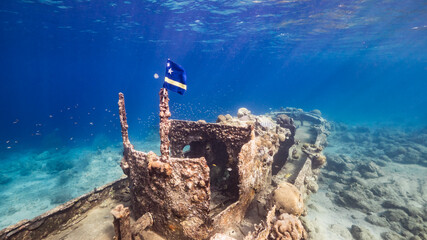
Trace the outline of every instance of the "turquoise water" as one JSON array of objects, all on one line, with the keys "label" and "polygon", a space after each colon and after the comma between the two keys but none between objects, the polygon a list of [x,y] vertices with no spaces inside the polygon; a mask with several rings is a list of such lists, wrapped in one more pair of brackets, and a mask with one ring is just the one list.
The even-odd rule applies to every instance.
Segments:
[{"label": "turquoise water", "polygon": [[328,120],[372,127],[386,126],[390,128],[425,128],[427,124],[427,21],[427,6],[424,1],[371,0],[351,1],[173,1],[137,0],[119,1],[87,0],[11,0],[0,2],[0,105],[2,112],[0,119],[0,199],[0,214],[5,217],[0,222],[0,229],[25,218],[31,218],[55,206],[120,177],[121,140],[117,106],[118,92],[125,93],[131,139],[139,149],[158,151],[158,92],[162,84],[166,59],[170,58],[187,69],[188,90],[184,96],[170,93],[172,118],[215,121],[217,114],[236,114],[238,108],[246,107],[256,114],[262,114],[281,107],[291,106],[308,110],[319,109]]}]

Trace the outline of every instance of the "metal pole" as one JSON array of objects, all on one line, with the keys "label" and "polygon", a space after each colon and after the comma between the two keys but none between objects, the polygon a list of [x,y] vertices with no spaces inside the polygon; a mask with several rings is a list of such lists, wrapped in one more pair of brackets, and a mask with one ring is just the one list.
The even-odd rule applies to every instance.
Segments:
[{"label": "metal pole", "polygon": [[160,99],[160,105],[159,103],[160,110],[159,114],[160,120],[160,125],[159,129],[161,144],[160,148],[161,156],[160,160],[163,162],[168,162],[169,158],[169,150],[170,142],[168,136],[170,130],[170,126],[171,126],[170,122],[168,119],[171,115],[170,111],[169,110],[169,100],[168,93],[167,89],[163,88],[162,87],[159,93]]}]

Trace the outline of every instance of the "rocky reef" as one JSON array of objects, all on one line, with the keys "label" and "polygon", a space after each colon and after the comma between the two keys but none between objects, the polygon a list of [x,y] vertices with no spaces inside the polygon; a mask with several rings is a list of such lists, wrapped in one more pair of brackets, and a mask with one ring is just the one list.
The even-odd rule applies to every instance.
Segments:
[{"label": "rocky reef", "polygon": [[[328,140],[330,144],[326,150],[328,162],[320,177],[321,191],[321,197],[314,196],[310,204],[312,216],[322,217],[321,211],[328,211],[319,206],[323,204],[342,214],[347,213],[347,216],[337,216],[341,221],[341,229],[330,222],[326,229],[343,238],[350,237],[354,239],[382,239],[386,240],[397,239],[427,239],[427,188],[426,169],[427,143],[423,141],[427,135],[421,131],[401,130],[386,128],[375,129],[364,127],[353,127],[342,124],[333,124],[332,133]],[[319,228],[325,228],[315,223],[313,218],[308,218],[307,223],[309,234],[314,239],[325,239],[325,233]]]}]

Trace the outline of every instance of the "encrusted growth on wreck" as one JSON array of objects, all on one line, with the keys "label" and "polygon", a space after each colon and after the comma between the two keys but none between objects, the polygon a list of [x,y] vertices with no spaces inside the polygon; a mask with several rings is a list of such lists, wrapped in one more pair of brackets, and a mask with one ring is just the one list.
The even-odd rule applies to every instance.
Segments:
[{"label": "encrusted growth on wreck", "polygon": [[[239,175],[238,166],[240,158],[239,154],[243,146],[251,140],[252,135],[253,126],[249,125],[244,127],[230,126],[217,124],[207,123],[200,121],[196,122],[176,120],[171,120],[171,132],[169,136],[171,140],[171,148],[172,156],[177,157],[185,157],[194,158],[203,157],[206,159],[209,169],[212,197],[210,204],[210,216],[214,216],[231,204],[239,199]],[[183,152],[184,146],[189,146],[188,151]]]},{"label": "encrusted growth on wreck", "polygon": [[[154,220],[153,225],[154,230],[161,233],[166,236],[184,237],[196,239],[200,239],[207,238],[210,226],[208,219],[210,194],[209,183],[209,169],[204,158],[185,159],[175,158],[161,158],[152,152],[146,153],[135,150],[133,146],[130,142],[124,142],[124,157],[122,161],[122,167],[124,172],[128,175],[129,179],[131,195],[131,208],[134,219],[137,219],[149,211],[152,215]],[[126,131],[121,133],[127,137],[127,125],[124,107],[124,99],[120,96],[119,101],[122,129]]]},{"label": "encrusted growth on wreck", "polygon": [[161,158],[160,158],[162,162],[167,162],[169,158],[169,145],[170,147],[169,134],[171,125],[169,120],[168,122],[168,120],[171,115],[169,108],[169,102],[168,91],[164,88],[162,88],[159,93],[160,100],[160,104],[159,106],[160,110],[159,114],[160,120],[159,129],[161,145],[160,146]]},{"label": "encrusted growth on wreck", "polygon": [[[262,116],[252,115],[248,109],[239,109],[238,118],[219,116],[217,122],[230,125],[238,125],[250,122],[255,122],[255,131],[257,136],[269,136],[272,141],[263,143],[262,147],[274,142],[275,135],[279,137],[279,151],[275,153],[272,168],[274,175],[265,174],[272,177],[272,184],[264,184],[260,192],[256,194],[255,199],[249,207],[242,222],[228,232],[228,236],[224,237],[220,234],[215,235],[215,239],[242,239],[248,240],[253,239],[289,239],[296,240],[309,238],[298,216],[307,214],[304,203],[309,193],[317,191],[317,176],[321,166],[327,161],[321,153],[326,143],[328,124],[320,115],[304,112],[300,109],[288,108],[279,112],[275,112]],[[251,230],[255,223],[255,231]],[[270,183],[267,176],[266,183]],[[261,221],[265,224],[257,224]],[[311,163],[316,160],[316,164]],[[266,209],[270,209],[267,213]],[[248,229],[251,233],[247,233]]]},{"label": "encrusted growth on wreck", "polygon": [[[244,219],[246,211],[257,194],[270,185],[272,174],[272,162],[282,144],[289,142],[293,138],[292,131],[279,125],[264,117],[255,117],[247,110],[237,115],[248,118],[244,121],[229,118],[229,122],[213,123],[172,120],[167,119],[170,114],[164,92],[160,91],[161,120],[160,129],[162,142],[161,153],[167,156],[170,144],[172,156],[159,157],[151,152],[147,153],[136,151],[127,139],[128,134],[123,97],[120,93],[119,105],[124,143],[124,157],[121,164],[124,171],[129,177],[131,196],[131,210],[135,219],[150,211],[154,220],[152,229],[168,238],[172,237],[182,239],[204,239],[233,227]],[[168,139],[164,137],[167,132]],[[188,145],[189,149],[184,148]]]}]

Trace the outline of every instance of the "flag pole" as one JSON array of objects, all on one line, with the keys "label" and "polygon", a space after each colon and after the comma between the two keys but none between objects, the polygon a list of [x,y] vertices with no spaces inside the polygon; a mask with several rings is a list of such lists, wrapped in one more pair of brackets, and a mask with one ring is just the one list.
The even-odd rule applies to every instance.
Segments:
[{"label": "flag pole", "polygon": [[160,148],[161,156],[160,160],[163,162],[168,162],[169,158],[169,150],[170,142],[168,137],[171,125],[169,120],[168,119],[171,115],[170,111],[169,110],[169,101],[168,92],[166,88],[161,88],[160,93],[159,91],[160,101],[160,105],[159,103],[160,110],[159,114],[160,120],[160,125],[159,130],[161,143]]}]

